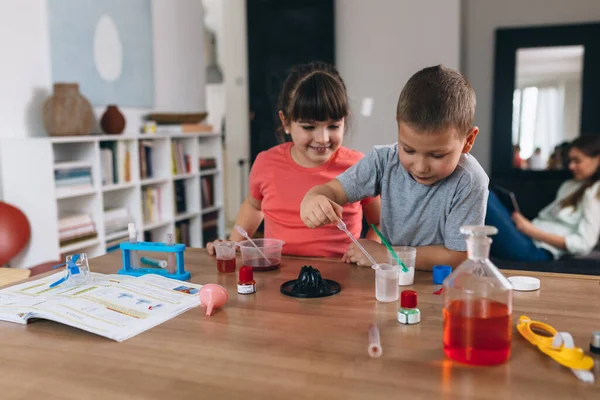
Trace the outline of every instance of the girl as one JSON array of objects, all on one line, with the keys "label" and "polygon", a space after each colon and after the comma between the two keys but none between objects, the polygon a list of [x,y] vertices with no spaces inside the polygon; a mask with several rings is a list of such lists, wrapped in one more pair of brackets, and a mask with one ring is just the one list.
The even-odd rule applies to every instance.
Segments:
[{"label": "girl", "polygon": [[[324,63],[310,63],[294,67],[285,82],[277,104],[280,123],[279,133],[284,140],[291,140],[260,153],[253,164],[249,180],[249,194],[237,215],[236,222],[252,236],[264,218],[265,237],[284,240],[283,254],[302,256],[341,257],[348,249],[351,240],[333,224],[321,230],[311,230],[300,220],[300,204],[306,192],[313,187],[330,181],[362,158],[363,154],[342,146],[349,110],[348,99],[344,82],[334,67]],[[380,212],[379,198],[371,198],[358,203],[349,204],[343,207],[343,219],[349,231],[356,237],[360,236],[363,212],[369,224],[379,224]],[[229,240],[238,241],[245,239],[233,229]],[[214,254],[214,242],[207,245],[208,254]],[[370,231],[367,237],[375,239],[376,235]],[[342,207],[335,210],[340,216]]]},{"label": "girl", "polygon": [[492,242],[491,254],[501,259],[516,261],[543,261],[557,259],[565,254],[582,255],[590,253],[598,242],[600,231],[600,138],[595,136],[584,136],[573,141],[569,151],[569,168],[573,174],[573,179],[563,183],[559,189],[556,199],[539,213],[537,218],[532,221],[527,220],[522,214],[516,212],[511,216],[492,191],[489,197],[486,224],[496,226],[499,232]]}]

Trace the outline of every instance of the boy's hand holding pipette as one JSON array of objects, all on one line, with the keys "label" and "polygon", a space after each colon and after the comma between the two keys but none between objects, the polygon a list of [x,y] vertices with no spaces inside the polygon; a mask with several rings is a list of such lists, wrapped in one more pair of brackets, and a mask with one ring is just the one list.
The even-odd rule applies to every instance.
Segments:
[{"label": "boy's hand holding pipette", "polygon": [[311,194],[310,192],[304,197],[300,207],[300,215],[303,222],[310,228],[316,228],[333,223],[335,224],[342,218],[343,208],[332,200],[325,196],[320,194]]},{"label": "boy's hand holding pipette", "polygon": [[[383,245],[373,240],[365,239],[358,239],[359,242],[372,257],[379,263],[388,263],[387,248]],[[342,258],[342,261],[348,263],[354,263],[360,266],[365,266],[370,267],[372,264],[368,258],[364,254],[354,243],[351,243],[348,250]]]}]

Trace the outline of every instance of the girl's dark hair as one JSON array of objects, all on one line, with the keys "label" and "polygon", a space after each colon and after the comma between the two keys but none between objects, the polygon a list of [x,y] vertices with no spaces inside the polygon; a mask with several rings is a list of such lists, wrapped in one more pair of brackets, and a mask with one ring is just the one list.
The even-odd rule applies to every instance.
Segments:
[{"label": "girl's dark hair", "polygon": [[[595,157],[600,156],[600,136],[589,135],[587,136],[582,136],[574,140],[571,144],[570,149],[577,149],[587,156],[590,157]],[[598,181],[600,180],[600,165],[591,177],[587,179],[583,185],[560,203],[563,208],[572,206],[575,207],[582,199],[586,190],[592,186]],[[600,191],[597,195],[600,199]]]},{"label": "girl's dark hair", "polygon": [[[329,64],[322,62],[313,62],[306,64],[301,64],[293,67],[283,85],[277,104],[277,111],[281,111],[288,123],[301,120],[306,121],[324,121],[331,120],[336,121],[348,116],[350,112],[348,98],[345,85],[336,68]],[[282,141],[286,141],[285,129],[280,121],[277,132],[278,136]]]}]

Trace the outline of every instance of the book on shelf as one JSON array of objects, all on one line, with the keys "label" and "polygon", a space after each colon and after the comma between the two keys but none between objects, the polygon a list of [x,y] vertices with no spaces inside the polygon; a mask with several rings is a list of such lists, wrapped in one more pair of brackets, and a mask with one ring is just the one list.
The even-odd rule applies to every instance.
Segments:
[{"label": "book on shelf", "polygon": [[219,239],[219,229],[218,227],[219,211],[214,211],[204,215],[202,218],[202,225],[203,243],[204,248],[207,243]]},{"label": "book on shelf", "polygon": [[202,208],[206,208],[214,206],[214,176],[205,176],[201,178],[201,190]]},{"label": "book on shelf", "polygon": [[68,240],[61,240],[59,244],[61,247],[66,246],[77,243],[86,241],[88,240],[97,238],[97,233],[94,232],[87,235],[81,236]]},{"label": "book on shelf", "polygon": [[70,214],[59,217],[58,224],[59,230],[67,229],[75,227],[83,226],[89,224],[93,222],[91,215],[87,214]]},{"label": "book on shelf", "polygon": [[126,236],[127,232],[128,224],[134,220],[126,208],[114,208],[110,209],[104,210],[104,216],[105,230],[106,234],[110,234],[115,233],[121,231],[123,231]]},{"label": "book on shelf", "polygon": [[122,141],[104,141],[100,143],[100,147],[101,157],[100,155],[102,184],[106,185],[124,183],[131,181],[131,167],[130,163],[131,159],[131,155],[126,142]]},{"label": "book on shelf", "polygon": [[173,141],[171,144],[171,151],[172,171],[173,175],[178,175],[187,173],[191,173],[191,170],[189,162],[189,155],[185,154],[183,149],[183,145],[182,141]]},{"label": "book on shelf", "polygon": [[204,215],[202,219],[202,229],[206,229],[211,228],[218,226],[219,211],[217,210],[218,211],[213,211]]},{"label": "book on shelf", "polygon": [[143,141],[139,141],[138,145],[139,167],[140,179],[144,179],[147,178],[147,168],[145,150],[144,151]]},{"label": "book on shelf", "polygon": [[176,223],[175,226],[175,239],[177,243],[182,243],[189,247],[190,247],[190,224],[189,220],[184,220]]},{"label": "book on shelf", "polygon": [[61,217],[58,222],[59,233],[59,244],[63,246],[77,242],[97,237],[96,227],[90,215],[86,214],[78,214],[76,215],[72,215]]},{"label": "book on shelf", "polygon": [[187,212],[186,195],[186,183],[182,180],[174,181],[174,194],[175,214],[179,214]]},{"label": "book on shelf", "polygon": [[199,158],[199,167],[200,171],[204,170],[215,169],[217,168],[216,158]]},{"label": "book on shelf", "polygon": [[92,182],[91,175],[89,174],[86,176],[80,176],[66,177],[62,178],[56,177],[55,186],[58,187],[80,186],[83,185],[91,186]]},{"label": "book on shelf", "polygon": [[61,162],[56,162],[54,165],[54,170],[56,171],[60,171],[78,169],[91,169],[92,167],[92,163],[88,161],[59,161]]},{"label": "book on shelf", "polygon": [[112,150],[108,148],[102,148],[103,143],[101,143],[100,157],[101,167],[101,175],[102,185],[107,185],[115,183],[114,177],[113,154]]},{"label": "book on shelf", "polygon": [[55,170],[55,179],[58,181],[70,180],[77,179],[81,180],[82,179],[91,178],[91,168],[74,168],[72,169],[63,169]]},{"label": "book on shelf", "polygon": [[207,244],[216,240],[220,238],[219,237],[218,227],[216,226],[204,229],[203,230],[203,247],[206,247]]},{"label": "book on shelf", "polygon": [[161,195],[161,191],[162,191],[160,187],[145,187],[142,192],[143,214],[145,223],[151,223],[160,222],[162,219]]},{"label": "book on shelf", "polygon": [[62,230],[59,231],[59,238],[61,243],[75,239],[88,236],[96,233],[96,228],[94,223],[85,226]]},{"label": "book on shelf", "polygon": [[54,287],[50,286],[64,276],[64,271],[33,281],[0,290],[0,320],[20,324],[27,324],[30,319],[47,319],[120,342],[146,331],[200,304],[198,293],[201,286],[152,274],[136,277],[124,275],[110,275],[91,273],[92,281],[86,284],[62,284]]},{"label": "book on shelf", "polygon": [[156,133],[163,134],[170,134],[193,133],[213,133],[213,126],[209,124],[199,123],[184,123],[180,124],[156,124]]},{"label": "book on shelf", "polygon": [[132,179],[131,174],[131,166],[130,168],[131,156],[129,150],[125,150],[124,163],[125,166],[124,171],[124,178],[125,182],[131,182]]},{"label": "book on shelf", "polygon": [[153,143],[151,140],[139,140],[139,153],[140,171],[140,175],[141,179],[153,178],[153,163],[152,161]]},{"label": "book on shelf", "polygon": [[70,194],[75,194],[79,192],[93,189],[93,185],[91,167],[87,162],[63,162],[55,164],[54,172],[55,194],[58,196],[67,196]]},{"label": "book on shelf", "polygon": [[55,188],[55,195],[60,198],[61,197],[67,197],[72,195],[76,195],[80,193],[87,192],[93,190],[93,186],[90,184],[83,184],[79,185],[72,185],[63,187],[59,187]]}]

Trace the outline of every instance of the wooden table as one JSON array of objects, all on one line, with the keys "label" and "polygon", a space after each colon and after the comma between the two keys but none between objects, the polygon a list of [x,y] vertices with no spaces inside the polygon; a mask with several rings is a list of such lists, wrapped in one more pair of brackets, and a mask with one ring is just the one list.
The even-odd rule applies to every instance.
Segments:
[{"label": "wooden table", "polygon": [[[406,327],[396,322],[397,303],[378,303],[374,297],[374,274],[372,270],[328,260],[284,259],[281,270],[254,274],[258,284],[258,294],[247,296],[236,294],[236,274],[217,275],[214,261],[203,250],[187,250],[185,258],[194,283],[219,283],[228,289],[231,298],[225,308],[207,319],[199,307],[122,343],[116,342],[49,321],[38,321],[25,326],[0,322],[1,349],[0,398],[5,399],[247,399],[386,399],[397,398],[426,399],[505,398],[600,399],[600,367],[595,368],[597,382],[591,386],[579,383],[573,374],[536,350],[514,330],[511,361],[495,367],[470,367],[447,360],[442,352],[442,296],[432,295],[435,289],[429,273],[417,272],[414,289],[418,291],[422,323]],[[530,273],[541,278],[541,290],[536,292],[516,292],[514,298],[514,319],[523,314],[572,333],[576,344],[587,349],[592,330],[600,330],[600,287],[598,277],[589,277]],[[323,275],[342,284],[342,293],[329,298],[302,301],[279,294],[279,284],[297,276],[300,266],[310,264],[320,269]],[[382,358],[372,360],[367,354],[367,328],[375,320],[380,326],[383,350]],[[119,252],[91,260],[91,269],[97,272],[114,273],[120,265]]]}]

